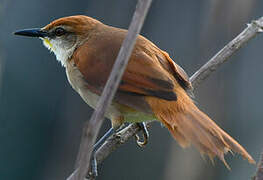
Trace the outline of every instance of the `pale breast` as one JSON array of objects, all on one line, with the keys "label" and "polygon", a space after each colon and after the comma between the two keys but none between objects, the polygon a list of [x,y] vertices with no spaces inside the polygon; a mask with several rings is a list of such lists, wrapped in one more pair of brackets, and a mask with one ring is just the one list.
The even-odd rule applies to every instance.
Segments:
[{"label": "pale breast", "polygon": [[[99,99],[99,97],[97,94],[93,93],[88,89],[88,85],[83,76],[76,66],[75,65],[73,61],[70,61],[66,63],[66,72],[68,80],[71,85],[75,91],[77,91],[85,102],[94,109],[95,109],[97,103]],[[111,119],[113,115],[114,116],[116,117],[119,116],[121,114],[115,105],[111,104],[106,113],[106,117]]]}]

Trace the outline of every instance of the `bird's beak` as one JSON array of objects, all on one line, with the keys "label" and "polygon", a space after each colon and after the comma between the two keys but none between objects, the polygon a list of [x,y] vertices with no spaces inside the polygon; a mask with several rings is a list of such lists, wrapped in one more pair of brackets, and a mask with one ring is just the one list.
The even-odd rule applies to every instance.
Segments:
[{"label": "bird's beak", "polygon": [[19,30],[13,33],[16,35],[26,36],[33,37],[41,37],[43,38],[48,36],[48,33],[40,29],[36,28],[37,29],[29,29]]}]

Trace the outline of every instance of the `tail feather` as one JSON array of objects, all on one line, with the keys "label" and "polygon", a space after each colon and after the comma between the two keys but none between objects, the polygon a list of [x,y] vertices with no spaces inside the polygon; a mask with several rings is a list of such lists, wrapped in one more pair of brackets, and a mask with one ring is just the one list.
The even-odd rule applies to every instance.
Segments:
[{"label": "tail feather", "polygon": [[224,158],[224,154],[228,152],[235,152],[240,154],[251,163],[256,163],[253,159],[241,145],[225,132],[214,122],[204,113],[197,108],[189,97],[185,93],[185,98],[181,98],[176,101],[168,101],[153,97],[147,97],[146,99],[156,116],[169,130],[173,136],[182,147],[188,147],[191,143],[199,150],[201,154],[207,154],[211,160],[216,156],[223,162],[228,169],[230,169]]}]

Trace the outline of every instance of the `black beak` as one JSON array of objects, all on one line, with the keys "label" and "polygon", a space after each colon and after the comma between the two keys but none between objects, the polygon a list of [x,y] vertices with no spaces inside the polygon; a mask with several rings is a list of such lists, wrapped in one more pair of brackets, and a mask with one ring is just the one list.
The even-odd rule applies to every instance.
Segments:
[{"label": "black beak", "polygon": [[16,35],[26,36],[33,37],[41,37],[43,38],[48,36],[48,33],[43,31],[44,30],[38,29],[27,29],[23,30],[19,30],[13,33]]}]

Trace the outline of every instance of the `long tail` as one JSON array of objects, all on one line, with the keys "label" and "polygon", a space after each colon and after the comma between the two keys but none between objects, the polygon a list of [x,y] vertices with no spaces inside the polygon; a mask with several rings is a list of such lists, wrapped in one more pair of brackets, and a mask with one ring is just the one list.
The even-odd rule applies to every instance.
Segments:
[{"label": "long tail", "polygon": [[157,117],[169,130],[173,136],[182,147],[186,147],[192,144],[199,150],[201,154],[207,154],[211,160],[216,156],[225,164],[228,169],[230,169],[224,158],[224,154],[228,152],[228,151],[235,152],[240,154],[251,163],[256,163],[253,159],[242,146],[229,135],[225,132],[203,112],[199,110],[188,96],[182,89],[177,92],[178,97],[178,101],[168,101],[153,97],[146,97],[146,99],[153,111]]}]

